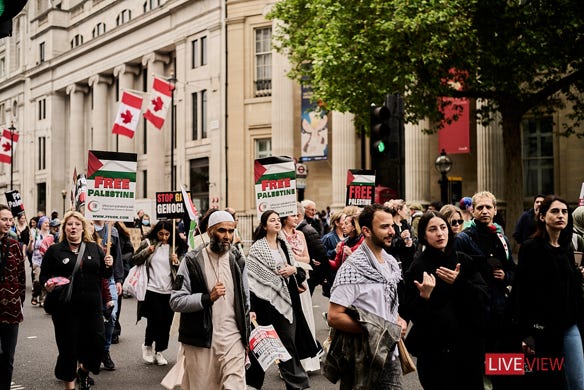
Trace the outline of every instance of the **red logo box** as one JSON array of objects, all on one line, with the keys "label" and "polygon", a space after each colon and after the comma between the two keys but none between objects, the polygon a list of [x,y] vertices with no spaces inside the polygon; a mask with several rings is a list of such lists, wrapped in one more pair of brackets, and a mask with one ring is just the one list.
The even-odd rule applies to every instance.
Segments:
[{"label": "red logo box", "polygon": [[524,366],[524,354],[520,353],[487,353],[485,356],[485,375],[525,375]]}]

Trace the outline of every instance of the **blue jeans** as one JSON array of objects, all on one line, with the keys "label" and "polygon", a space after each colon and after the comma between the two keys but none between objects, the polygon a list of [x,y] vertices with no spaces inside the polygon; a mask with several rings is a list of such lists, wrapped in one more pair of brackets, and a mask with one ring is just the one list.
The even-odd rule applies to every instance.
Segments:
[{"label": "blue jeans", "polygon": [[[116,321],[117,305],[118,298],[115,281],[112,276],[109,280],[109,288],[112,299],[114,303],[114,307],[110,318],[105,324],[105,342],[104,351],[109,352],[111,344],[114,327]],[[105,306],[106,302],[104,302],[104,310]]]},{"label": "blue jeans", "polygon": [[0,323],[0,389],[10,389],[13,371],[14,356],[18,337],[19,324],[10,324]]},{"label": "blue jeans", "polygon": [[574,325],[565,331],[563,345],[565,370],[565,374],[569,390],[584,390],[584,354],[581,336],[577,325]]}]

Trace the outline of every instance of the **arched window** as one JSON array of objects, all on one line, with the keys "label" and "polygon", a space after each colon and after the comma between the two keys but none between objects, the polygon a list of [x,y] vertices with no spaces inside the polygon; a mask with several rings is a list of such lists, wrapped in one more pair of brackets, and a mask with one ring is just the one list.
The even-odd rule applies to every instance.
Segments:
[{"label": "arched window", "polygon": [[119,26],[131,20],[131,10],[127,9],[125,9],[119,13],[116,19],[116,23],[118,27]]},{"label": "arched window", "polygon": [[92,33],[92,37],[95,38],[105,33],[106,31],[106,27],[105,23],[102,23],[100,22],[93,28]]},{"label": "arched window", "polygon": [[83,36],[79,34],[76,34],[71,41],[71,48],[74,48],[82,44],[83,44]]}]

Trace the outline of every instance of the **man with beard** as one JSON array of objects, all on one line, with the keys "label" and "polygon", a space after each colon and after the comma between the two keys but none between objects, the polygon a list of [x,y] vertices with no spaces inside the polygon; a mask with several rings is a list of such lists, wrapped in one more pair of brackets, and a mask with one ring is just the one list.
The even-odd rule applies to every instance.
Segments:
[{"label": "man with beard", "polygon": [[[368,344],[371,339],[381,338],[390,332],[380,332],[379,329],[392,328],[390,323],[401,325],[401,335],[405,335],[406,323],[398,314],[398,284],[401,280],[401,271],[396,259],[385,251],[391,244],[394,235],[392,211],[379,203],[365,207],[359,216],[359,222],[365,239],[362,245],[352,253],[340,267],[331,290],[328,314],[328,324],[344,337],[355,339],[349,342],[336,343],[340,348],[350,345]],[[396,348],[389,348],[372,351],[369,357],[359,356],[366,349],[362,346],[351,352],[343,350],[341,354],[353,354],[353,367],[346,363],[340,369],[341,388],[402,389],[402,371]],[[330,356],[335,356],[335,340],[333,338],[329,352]],[[352,312],[351,307],[355,308],[360,320],[358,321]],[[376,327],[369,327],[363,324],[376,322]],[[375,366],[378,361],[385,362],[382,366]],[[398,331],[394,343],[401,336]],[[331,379],[326,373],[327,368],[323,367],[327,378]],[[388,345],[380,339],[380,345]],[[369,363],[364,359],[373,359]],[[382,335],[376,334],[374,328]]]},{"label": "man with beard", "polygon": [[235,224],[233,217],[228,212],[220,210],[210,215],[208,223],[209,245],[201,246],[186,255],[179,268],[170,299],[170,305],[173,310],[181,313],[179,332],[179,341],[183,344],[184,364],[184,374],[181,385],[181,389],[245,389],[245,358],[249,335],[249,295],[244,261],[239,252],[232,247]]}]

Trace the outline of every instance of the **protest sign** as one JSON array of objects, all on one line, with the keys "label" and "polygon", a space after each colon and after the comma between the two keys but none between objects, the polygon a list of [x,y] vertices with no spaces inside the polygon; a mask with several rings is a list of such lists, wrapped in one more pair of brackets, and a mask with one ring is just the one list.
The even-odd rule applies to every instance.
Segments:
[{"label": "protest sign", "polygon": [[362,207],[373,204],[375,197],[375,170],[368,170],[348,169],[347,174],[346,206],[353,206],[351,205]]},{"label": "protest sign", "polygon": [[10,207],[13,217],[17,218],[17,216],[25,211],[22,199],[20,194],[18,190],[13,190],[5,193],[6,198],[8,207]]},{"label": "protest sign", "polygon": [[270,365],[278,360],[281,361],[286,361],[291,359],[291,356],[282,343],[273,326],[269,325],[270,326],[256,326],[251,332],[249,342],[250,349],[262,367],[266,372]]},{"label": "protest sign", "polygon": [[269,210],[275,210],[282,217],[296,214],[297,210],[295,163],[290,157],[278,157],[274,156],[255,160],[254,171],[255,184],[256,208],[257,215],[259,219],[264,211]]},{"label": "protest sign", "polygon": [[[183,218],[186,211],[185,206],[183,202],[183,193],[180,191],[172,191],[168,192],[156,192],[156,219],[166,219]],[[191,195],[187,193],[187,197]]]},{"label": "protest sign", "polygon": [[136,182],[137,154],[102,151],[89,151],[87,177],[87,198],[85,216],[90,219],[133,221],[134,217]]}]

